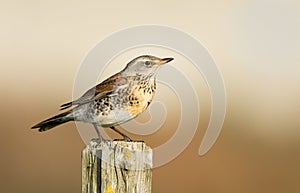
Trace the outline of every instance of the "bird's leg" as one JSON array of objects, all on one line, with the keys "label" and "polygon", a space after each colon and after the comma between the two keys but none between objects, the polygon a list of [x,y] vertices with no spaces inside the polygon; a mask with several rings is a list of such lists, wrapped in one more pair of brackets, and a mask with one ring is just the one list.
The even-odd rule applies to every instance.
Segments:
[{"label": "bird's leg", "polygon": [[129,137],[117,129],[113,126],[110,127],[110,128],[119,134],[124,137],[124,141],[132,141]]},{"label": "bird's leg", "polygon": [[102,137],[100,132],[97,126],[97,124],[93,123],[93,125],[95,129],[98,136],[98,138],[99,142],[104,141],[104,138]]}]

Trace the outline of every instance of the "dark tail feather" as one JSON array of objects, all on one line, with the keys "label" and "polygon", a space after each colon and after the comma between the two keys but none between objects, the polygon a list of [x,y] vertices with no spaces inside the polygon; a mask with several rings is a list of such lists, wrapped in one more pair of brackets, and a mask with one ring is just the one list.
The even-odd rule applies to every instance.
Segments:
[{"label": "dark tail feather", "polygon": [[60,110],[63,110],[72,106],[72,102],[67,102],[69,103],[66,103],[60,106]]},{"label": "dark tail feather", "polygon": [[61,124],[65,123],[69,121],[74,120],[73,117],[69,116],[68,116],[71,112],[72,111],[68,111],[63,113],[62,113],[53,117],[43,121],[33,126],[32,129],[39,128],[39,131],[42,132],[48,130]]}]

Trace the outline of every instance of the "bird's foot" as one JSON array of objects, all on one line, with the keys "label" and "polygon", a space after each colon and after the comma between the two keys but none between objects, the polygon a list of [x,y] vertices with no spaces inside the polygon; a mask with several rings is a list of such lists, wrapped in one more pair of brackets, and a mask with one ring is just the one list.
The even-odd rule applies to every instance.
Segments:
[{"label": "bird's foot", "polygon": [[121,139],[115,139],[112,141],[120,141],[130,142],[134,141],[132,140],[127,136],[122,136],[125,138]]},{"label": "bird's foot", "polygon": [[112,141],[119,141],[132,142],[140,142],[144,143],[144,141],[142,140],[133,140],[128,137],[124,137],[123,139],[115,139]]},{"label": "bird's foot", "polygon": [[92,138],[91,141],[96,143],[99,144],[103,141],[101,138]]},{"label": "bird's foot", "polygon": [[97,124],[95,123],[93,123],[94,128],[97,134],[98,138],[93,138],[92,141],[94,141],[98,143],[99,145],[101,142],[110,141],[105,139],[104,139],[101,134],[99,129],[98,128]]},{"label": "bird's foot", "polygon": [[102,143],[100,142],[112,141],[110,139],[106,139],[101,136],[97,138],[92,138],[91,141],[96,142],[98,144]]}]

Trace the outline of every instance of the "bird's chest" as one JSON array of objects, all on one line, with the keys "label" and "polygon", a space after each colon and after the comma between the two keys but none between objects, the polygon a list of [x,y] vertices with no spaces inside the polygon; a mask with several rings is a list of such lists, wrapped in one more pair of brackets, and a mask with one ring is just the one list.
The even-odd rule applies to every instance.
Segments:
[{"label": "bird's chest", "polygon": [[146,82],[138,84],[132,87],[131,93],[128,95],[128,99],[127,103],[128,111],[133,115],[137,115],[142,112],[148,107],[152,100],[154,96],[156,88],[155,83],[148,82],[144,83]]},{"label": "bird's chest", "polygon": [[115,124],[119,124],[127,121],[135,117],[144,111],[148,107],[152,100],[155,93],[156,87],[155,82],[146,81],[138,82],[134,81],[130,81],[130,83],[118,89],[113,93],[105,97],[100,99],[94,103],[87,107],[91,111],[87,115],[87,117],[103,126],[110,126]]}]

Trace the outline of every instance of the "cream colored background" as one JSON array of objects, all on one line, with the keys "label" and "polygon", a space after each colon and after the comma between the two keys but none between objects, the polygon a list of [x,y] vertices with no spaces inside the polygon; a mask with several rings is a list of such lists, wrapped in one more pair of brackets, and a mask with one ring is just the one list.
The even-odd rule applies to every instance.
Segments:
[{"label": "cream colored background", "polygon": [[[300,118],[299,60],[300,42],[300,1],[284,0],[174,1],[143,1],[0,1],[0,68],[1,72],[0,81],[1,94],[0,177],[1,192],[10,193],[20,192],[25,193],[81,192],[81,151],[85,146],[73,124],[68,124],[46,133],[39,133],[29,129],[33,124],[58,112],[58,106],[71,99],[73,82],[80,63],[89,49],[112,32],[134,25],[157,24],[172,26],[187,32],[202,42],[209,50],[219,65],[224,77],[228,99],[228,108],[223,130],[219,139],[211,151],[203,157],[196,155],[209,118],[209,107],[203,110],[199,129],[193,141],[183,154],[168,165],[155,169],[153,173],[153,192],[226,193],[238,192],[243,193],[262,192],[266,193],[299,192],[300,164]],[[168,138],[173,130],[168,130],[170,134],[162,132],[143,138],[149,145],[159,145],[162,138]],[[201,104],[208,106],[209,98],[206,93]],[[171,121],[163,127],[170,128]]]}]

